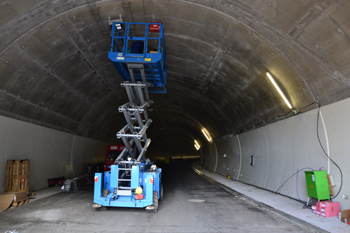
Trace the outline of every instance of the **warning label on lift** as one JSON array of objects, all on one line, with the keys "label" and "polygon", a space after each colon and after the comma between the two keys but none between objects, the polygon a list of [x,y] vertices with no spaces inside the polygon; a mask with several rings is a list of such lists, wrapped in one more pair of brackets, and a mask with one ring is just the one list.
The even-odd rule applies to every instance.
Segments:
[{"label": "warning label on lift", "polygon": [[98,182],[98,176],[95,176],[94,181],[94,182]]}]

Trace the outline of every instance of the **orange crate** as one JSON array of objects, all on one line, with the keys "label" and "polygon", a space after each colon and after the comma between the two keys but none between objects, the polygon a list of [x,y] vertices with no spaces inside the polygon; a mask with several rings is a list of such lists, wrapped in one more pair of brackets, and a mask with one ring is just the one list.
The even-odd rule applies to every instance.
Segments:
[{"label": "orange crate", "polygon": [[29,183],[30,165],[30,161],[28,160],[8,160],[7,163],[6,177],[5,192],[28,192],[29,190]]}]

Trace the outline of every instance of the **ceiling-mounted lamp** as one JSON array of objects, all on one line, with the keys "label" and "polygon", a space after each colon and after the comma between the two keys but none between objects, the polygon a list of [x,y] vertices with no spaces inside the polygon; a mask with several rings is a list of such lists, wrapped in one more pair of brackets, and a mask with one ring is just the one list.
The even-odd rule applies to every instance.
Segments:
[{"label": "ceiling-mounted lamp", "polygon": [[212,138],[210,134],[207,129],[204,128],[201,130],[204,135],[209,142],[212,142]]},{"label": "ceiling-mounted lamp", "polygon": [[196,150],[199,150],[201,148],[195,144],[194,143],[194,148],[195,146]]},{"label": "ceiling-mounted lamp", "polygon": [[270,80],[273,84],[276,89],[279,93],[289,108],[291,109],[293,108],[289,101],[288,100],[285,96],[284,94],[279,87],[275,81],[272,76],[269,72],[266,72],[267,75]]},{"label": "ceiling-mounted lamp", "polygon": [[201,149],[200,148],[200,144],[196,141],[198,140],[194,140],[195,145],[194,143],[194,145],[197,150]]}]

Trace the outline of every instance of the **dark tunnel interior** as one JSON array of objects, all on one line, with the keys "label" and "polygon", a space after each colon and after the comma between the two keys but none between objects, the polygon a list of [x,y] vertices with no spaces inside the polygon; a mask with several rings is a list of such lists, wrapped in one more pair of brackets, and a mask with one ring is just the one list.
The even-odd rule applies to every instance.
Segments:
[{"label": "dark tunnel interior", "polygon": [[[243,1],[133,1],[126,3],[122,1],[57,1],[27,1],[21,4],[5,4],[2,8],[0,57],[1,61],[0,80],[1,115],[107,142],[116,142],[115,134],[124,124],[122,114],[118,114],[117,107],[127,101],[125,92],[120,86],[122,78],[107,57],[110,45],[110,27],[106,20],[122,17],[137,22],[160,22],[164,23],[168,60],[168,93],[164,95],[156,94],[150,95],[155,103],[155,109],[151,116],[154,122],[149,132],[152,139],[151,154],[173,153],[197,154],[193,146],[194,138],[205,144],[205,138],[201,133],[201,128],[206,128],[215,140],[252,129],[316,108],[315,101],[322,105],[348,97],[348,84],[345,77],[350,75],[344,53],[338,53],[340,48],[336,44],[343,43],[341,25],[345,24],[343,10],[348,2],[320,1],[251,2]],[[265,72],[272,74],[293,106],[292,111],[288,108],[268,80]],[[331,30],[336,24],[339,30],[331,34],[322,32]],[[331,17],[334,25],[324,24],[327,16]]]},{"label": "dark tunnel interior", "polygon": [[[309,205],[307,172],[320,172],[327,181],[324,185],[333,190],[328,199],[339,202],[342,210],[350,208],[349,172],[345,166],[349,164],[350,110],[350,0],[89,0],[2,0],[0,4],[0,192],[5,191],[7,172],[5,168],[9,162],[24,161],[30,169],[29,191],[45,191],[51,178],[73,179],[86,176],[95,182],[79,192],[61,193],[33,203],[33,211],[39,219],[33,219],[29,207],[17,215],[20,211],[2,213],[0,228],[19,225],[23,215],[25,220],[21,228],[36,231],[45,224],[56,229],[70,229],[83,232],[104,230],[108,232],[110,226],[101,224],[108,219],[126,232],[139,232],[143,227],[152,232],[212,232],[260,232],[262,228],[270,232],[310,232],[299,225],[288,224],[265,209],[284,206],[285,200],[278,202],[277,198],[288,198],[292,207],[285,205],[290,216],[300,214],[295,208]],[[108,54],[119,45],[110,38],[114,33],[113,22],[160,23],[164,29],[167,59],[167,90],[166,94],[150,93],[150,99],[154,102],[147,118],[135,103],[129,113],[120,107],[129,101],[123,76]],[[109,147],[124,144],[126,138],[119,139],[120,132],[129,127],[126,115],[133,111],[137,112],[129,115],[137,126],[133,128],[142,131],[143,121],[148,131],[132,142],[142,156],[141,141],[147,151],[146,156],[158,165],[136,161],[136,151],[129,148],[122,161],[114,158],[107,160]],[[156,195],[163,191],[159,177],[164,175],[165,204],[160,204],[159,215],[141,216],[139,209],[128,210],[132,199],[143,208],[154,207],[149,198],[157,200]],[[118,215],[118,222],[106,213],[96,214],[90,209],[111,206],[116,207],[111,213]],[[257,201],[262,195],[272,202],[260,205]],[[141,32],[135,24],[131,34],[135,39]],[[146,194],[148,198],[136,199],[137,195]],[[129,138],[136,138],[139,132],[133,132]],[[102,173],[108,167],[116,170]],[[122,52],[133,49],[131,44]],[[104,197],[102,191],[110,191]]]},{"label": "dark tunnel interior", "polygon": [[[228,138],[246,133],[283,120],[309,113],[321,106],[327,106],[350,97],[349,86],[349,48],[348,1],[317,0],[313,1],[298,0],[294,1],[257,1],[235,0],[210,1],[188,0],[145,1],[79,0],[69,1],[59,0],[31,0],[18,3],[8,1],[1,4],[0,35],[0,115],[6,117],[59,131],[70,134],[68,142],[61,140],[64,145],[74,145],[76,136],[107,143],[120,144],[115,134],[125,125],[124,115],[118,112],[118,107],[128,101],[125,91],[120,83],[124,80],[108,57],[111,43],[111,27],[108,20],[121,19],[126,22],[163,22],[168,61],[167,94],[150,94],[155,106],[149,114],[153,122],[147,134],[153,140],[146,155],[152,158],[161,158],[165,156],[203,156],[203,150],[197,151],[194,146],[194,139],[203,147],[208,146],[207,155],[214,151],[224,154],[223,148],[236,148],[234,144],[227,146],[222,142]],[[75,161],[72,148],[66,151],[66,159],[70,165],[62,165],[62,169],[70,173],[76,169],[82,172],[82,168],[71,164],[83,162],[78,157]],[[29,132],[9,140],[10,157],[19,157],[15,143],[30,135],[32,126],[24,126]],[[267,72],[271,75],[290,104],[286,103],[269,79]],[[216,144],[210,144],[203,133],[203,129],[207,130]],[[243,152],[251,155],[250,148]],[[258,130],[251,138],[260,135]],[[278,145],[270,148],[279,151]],[[214,161],[216,170],[218,158]],[[41,136],[46,140],[51,137]],[[51,141],[57,140],[53,135]]]}]

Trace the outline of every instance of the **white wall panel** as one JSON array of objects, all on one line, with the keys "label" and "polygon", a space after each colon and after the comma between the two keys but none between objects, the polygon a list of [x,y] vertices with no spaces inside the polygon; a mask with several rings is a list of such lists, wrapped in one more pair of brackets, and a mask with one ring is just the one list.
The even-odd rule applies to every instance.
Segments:
[{"label": "white wall panel", "polygon": [[7,157],[6,156],[6,145],[12,122],[12,120],[8,118],[6,118],[0,117],[0,166],[1,164],[0,171],[0,192],[4,191],[5,184],[6,166]]},{"label": "white wall panel", "polygon": [[[275,124],[272,124],[265,127],[267,137],[267,141],[269,146],[269,157],[270,155],[269,163],[269,167],[267,176],[268,178],[265,188],[271,190],[276,191],[289,176],[294,173],[293,166],[293,153],[291,139],[290,131],[288,125],[282,121]],[[286,194],[292,191],[296,187],[289,185],[291,183],[287,183],[280,192]]]},{"label": "white wall panel", "polygon": [[216,169],[216,149],[214,143],[206,143],[206,144],[202,146],[202,156],[205,158],[201,161],[203,161],[203,166],[212,171],[215,171]]},{"label": "white wall panel", "polygon": [[253,178],[252,173],[253,175],[252,168],[250,165],[250,157],[253,153],[253,144],[250,138],[250,134],[244,133],[246,134],[243,134],[239,135],[241,146],[242,155],[241,162],[241,168],[240,175],[238,179],[244,182],[254,184],[253,182]]},{"label": "white wall panel", "polygon": [[229,165],[229,161],[228,157],[231,156],[232,153],[227,146],[229,144],[225,141],[221,141],[216,143],[217,151],[217,157],[218,155],[217,162],[217,170],[216,172],[222,175],[228,176],[227,175],[227,169]]},{"label": "white wall panel", "polygon": [[[266,180],[269,164],[268,146],[266,142],[266,137],[264,128],[259,128],[259,129],[245,133],[244,138],[243,136],[241,141],[242,149],[242,169],[241,174],[242,176],[238,179],[245,182],[255,185],[259,187],[265,187]],[[252,154],[254,159],[254,164],[252,167],[250,164]]]},{"label": "white wall panel", "polygon": [[[329,150],[330,157],[339,165],[342,170],[343,174],[343,187],[337,199],[341,200],[343,195],[347,195],[350,196],[350,174],[349,170],[350,164],[350,123],[349,119],[350,113],[350,100],[348,99],[331,105],[326,106],[322,108],[321,112],[324,118],[326,128],[330,146]],[[333,175],[336,183],[335,191],[336,193],[339,191],[341,178],[340,173],[337,167],[330,161],[330,174]],[[342,208],[346,209],[350,209],[350,200],[343,199],[342,202]]]},{"label": "white wall panel", "polygon": [[[217,143],[218,155],[218,165],[217,172],[220,174],[227,176],[228,173],[232,178],[237,177],[239,171],[240,157],[240,151],[235,149],[239,148],[238,143],[238,141],[236,137],[231,137],[227,139]],[[226,155],[226,157],[223,156]]]},{"label": "white wall panel", "polygon": [[63,176],[66,178],[71,178],[82,175],[87,173],[87,166],[88,162],[103,162],[104,155],[108,144],[104,142],[81,137],[55,130],[24,122],[0,116],[0,192],[5,191],[6,164],[7,160],[18,160],[29,159],[31,168],[30,173],[30,190],[36,190],[48,187],[47,179]]},{"label": "white wall panel", "polygon": [[[37,175],[36,181],[30,187],[37,189],[39,189],[35,187],[45,187],[47,184],[47,178],[53,178],[63,176],[66,178],[73,178],[71,158],[71,147],[73,135],[58,131],[42,127],[38,139],[39,147],[38,145],[36,149],[37,159],[35,163],[36,167],[35,172]],[[34,171],[33,167],[31,171]]]},{"label": "white wall panel", "polygon": [[[12,121],[10,131],[8,132],[5,152],[7,160],[22,160],[26,159],[30,160],[31,164],[30,165],[31,169],[30,182],[30,187],[35,189],[36,188],[34,184],[40,179],[40,174],[34,171],[38,169],[37,166],[37,160],[40,164],[40,156],[39,159],[36,152],[39,135],[41,127],[35,125],[20,121]],[[2,167],[6,168],[6,163]]]},{"label": "white wall panel", "polygon": [[232,145],[233,155],[234,156],[230,157],[229,167],[233,175],[231,175],[232,178],[237,179],[239,178],[241,167],[241,150],[240,139],[238,135],[236,135],[236,136],[232,138]]},{"label": "white wall panel", "polygon": [[88,163],[91,163],[100,161],[104,161],[104,157],[106,152],[106,147],[107,149],[106,143],[78,136],[75,136],[74,143],[71,145],[73,146],[72,151],[72,157],[73,173],[76,174],[86,174],[87,172]]},{"label": "white wall panel", "polygon": [[[309,167],[316,170],[321,169],[326,169],[327,165],[327,161],[324,156],[317,138],[317,109],[312,111],[308,112],[289,119],[284,123],[289,126],[291,134],[291,138],[293,155],[293,169],[295,173],[298,169],[302,169],[306,167]],[[304,172],[301,172],[299,181],[299,194],[302,200],[306,200],[307,196],[305,178]],[[286,194],[296,198],[298,197],[296,188],[292,188],[290,192],[286,192]],[[320,135],[324,140],[324,132],[320,124],[319,131]],[[296,187],[292,181],[296,181],[295,177],[287,184]],[[283,192],[282,188],[281,190],[282,194]]]},{"label": "white wall panel", "polygon": [[[349,183],[350,172],[348,168],[350,161],[350,121],[348,120],[350,115],[350,98],[321,108],[323,119],[319,117],[319,123],[317,128],[317,122],[318,110],[313,110],[245,133],[217,142],[218,158],[217,173],[226,175],[225,169],[229,168],[232,171],[237,170],[236,176],[232,176],[232,178],[273,191],[275,191],[291,176],[299,170],[305,168],[311,168],[317,170],[328,170],[328,160],[321,148],[320,144],[317,138],[317,129],[318,130],[321,143],[327,152],[328,150],[328,144],[331,157],[341,166],[343,172],[344,178],[343,188],[340,194],[335,200],[340,201],[342,205],[342,209],[350,208],[350,200],[342,199],[343,195],[350,195],[350,187]],[[307,195],[304,171],[300,171],[298,179],[298,187],[296,184],[296,176],[293,176],[278,192],[294,198],[298,198],[297,187],[299,191],[299,195],[302,200],[307,200]],[[334,176],[336,183],[335,192],[339,191],[340,181],[340,171],[330,162],[330,174]],[[215,151],[209,149],[206,153],[213,161]],[[254,154],[254,166],[250,166],[250,156]],[[211,163],[207,168],[213,171],[214,167]],[[229,154],[226,160],[222,155],[227,152]],[[240,160],[240,147],[241,146],[242,157]],[[240,174],[237,173],[241,164],[241,169]]]}]

